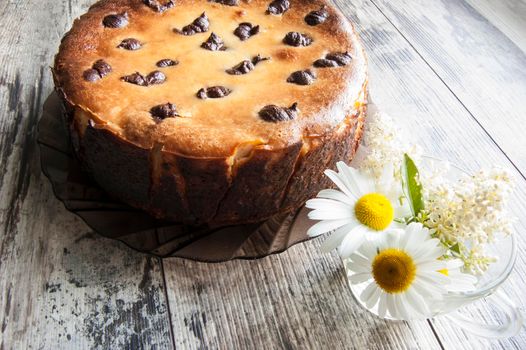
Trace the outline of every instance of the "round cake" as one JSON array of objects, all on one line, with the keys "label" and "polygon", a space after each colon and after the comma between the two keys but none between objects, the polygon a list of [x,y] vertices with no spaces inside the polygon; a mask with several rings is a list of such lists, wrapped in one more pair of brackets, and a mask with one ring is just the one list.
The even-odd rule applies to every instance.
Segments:
[{"label": "round cake", "polygon": [[56,88],[63,100],[73,145],[84,168],[111,196],[160,218],[192,225],[220,226],[262,221],[276,214],[294,210],[323,188],[331,186],[322,173],[340,160],[351,161],[358,145],[366,112],[367,88],[366,58],[362,46],[351,25],[340,12],[323,0],[103,0],[92,6],[87,13],[80,17],[62,40],[53,70]]}]

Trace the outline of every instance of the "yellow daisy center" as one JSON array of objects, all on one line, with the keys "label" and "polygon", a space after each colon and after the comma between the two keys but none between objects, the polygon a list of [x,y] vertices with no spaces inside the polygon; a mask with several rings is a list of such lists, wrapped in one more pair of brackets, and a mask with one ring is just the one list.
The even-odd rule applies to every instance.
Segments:
[{"label": "yellow daisy center", "polygon": [[416,266],[411,256],[401,250],[392,248],[381,251],[374,259],[372,265],[372,273],[375,281],[381,289],[388,293],[392,294],[404,292],[411,286],[416,274]]},{"label": "yellow daisy center", "polygon": [[441,269],[437,271],[440,273],[441,273],[446,276],[449,276],[449,271],[446,267],[445,269]]},{"label": "yellow daisy center", "polygon": [[355,210],[355,215],[358,221],[363,224],[374,230],[379,231],[386,229],[393,220],[394,216],[394,210],[389,200],[385,196],[378,193],[370,193],[363,196],[356,202],[354,210]]}]

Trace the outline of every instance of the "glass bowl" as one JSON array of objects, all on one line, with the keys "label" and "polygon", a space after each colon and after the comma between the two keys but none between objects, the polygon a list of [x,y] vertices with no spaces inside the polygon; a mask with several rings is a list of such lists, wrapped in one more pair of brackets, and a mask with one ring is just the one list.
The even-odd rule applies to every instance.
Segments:
[{"label": "glass bowl", "polygon": [[[487,338],[504,338],[513,336],[522,328],[524,318],[520,310],[499,287],[508,277],[513,269],[517,256],[517,241],[514,233],[498,239],[493,243],[487,246],[487,250],[490,255],[496,257],[497,261],[491,264],[486,272],[480,276],[474,290],[467,292],[449,292],[442,300],[433,303],[431,317],[444,316],[461,328],[476,335]],[[462,307],[472,302],[493,294],[492,302],[505,316],[505,323],[498,325],[492,325],[482,324],[461,314],[458,310]],[[448,169],[446,176],[452,180],[456,180],[469,173],[460,168],[445,161],[436,158],[425,156],[419,163],[420,168],[424,171],[441,167]],[[365,303],[360,300],[359,296],[370,281],[357,284],[349,284],[352,293],[357,303],[378,317],[378,304],[371,308],[366,307]],[[343,264],[348,274],[347,267],[348,261],[344,260]],[[389,314],[383,318],[394,320]]]}]

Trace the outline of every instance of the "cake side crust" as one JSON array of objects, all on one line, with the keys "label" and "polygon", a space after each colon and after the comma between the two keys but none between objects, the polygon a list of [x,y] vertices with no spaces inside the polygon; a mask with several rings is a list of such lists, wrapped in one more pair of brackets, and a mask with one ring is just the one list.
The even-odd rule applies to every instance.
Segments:
[{"label": "cake side crust", "polygon": [[84,166],[97,182],[112,196],[133,206],[144,210],[159,218],[192,225],[222,226],[262,221],[276,214],[294,210],[322,189],[332,187],[331,182],[322,174],[325,169],[333,169],[337,161],[351,162],[360,141],[367,110],[367,103],[362,103],[355,114],[347,117],[345,122],[332,132],[309,141],[308,151],[300,143],[283,150],[268,150],[256,148],[234,168],[229,157],[212,159],[191,158],[170,153],[158,148],[147,150],[122,141],[109,131],[90,123],[82,136],[76,127],[70,127],[72,139],[78,140],[77,154]]}]

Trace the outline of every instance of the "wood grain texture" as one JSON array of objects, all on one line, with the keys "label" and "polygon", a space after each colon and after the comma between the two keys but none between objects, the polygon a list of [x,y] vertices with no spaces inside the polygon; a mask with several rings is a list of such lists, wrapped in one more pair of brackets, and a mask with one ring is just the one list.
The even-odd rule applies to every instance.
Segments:
[{"label": "wood grain texture", "polygon": [[[481,167],[490,166],[501,166],[513,169],[513,165],[464,106],[422,58],[387,17],[379,16],[380,12],[376,5],[364,0],[351,3],[341,1],[337,2],[356,24],[368,50],[372,78],[371,93],[379,108],[389,113],[400,121],[401,126],[420,144],[424,147],[425,152],[460,165],[469,171],[474,171]],[[519,218],[516,228],[519,244],[519,255],[515,271],[503,286],[504,290],[523,308],[526,303],[526,297],[522,291],[526,289],[526,283],[521,277],[526,271],[526,261],[524,252],[526,220],[523,215],[526,209],[526,182],[518,171],[513,171],[518,183],[511,205],[512,213]],[[444,348],[453,349],[459,346],[469,348],[523,348],[526,344],[526,333],[524,329],[514,338],[498,342],[479,339],[465,334],[444,320],[436,319],[432,324]],[[499,320],[502,315],[498,315],[489,304],[481,302],[468,308],[464,311],[480,320],[491,321]],[[519,149],[525,149],[525,139],[520,137]],[[474,65],[478,62],[469,57]]]},{"label": "wood grain texture", "polygon": [[93,349],[153,347],[160,349],[169,349],[173,346],[163,285],[160,261],[135,253],[119,243],[101,238],[93,233],[77,218],[66,210],[54,197],[47,179],[41,173],[36,144],[36,123],[40,114],[43,101],[52,90],[51,74],[48,68],[62,35],[75,17],[86,10],[91,1],[65,2],[33,1],[24,2],[2,1],[0,7],[0,168],[0,349]]},{"label": "wood grain texture", "polygon": [[436,349],[439,345],[426,321],[408,323],[404,322],[389,323],[373,317],[359,306],[349,292],[341,262],[336,255],[323,255],[318,252],[319,244],[318,240],[291,247],[287,252],[252,261],[234,261],[218,264],[198,263],[175,258],[164,261],[176,346],[185,349],[219,348],[224,349],[318,349],[322,348],[341,349],[345,348],[364,349],[400,349],[413,348]]},{"label": "wood grain texture", "polygon": [[509,39],[515,43],[523,52],[526,52],[526,35],[524,34],[526,30],[526,1],[522,0],[502,0],[498,1],[490,0],[466,0],[467,3],[489,22],[504,34]]},{"label": "wood grain texture", "polygon": [[[318,255],[316,242],[310,242],[277,256],[256,262],[232,262],[230,267],[204,265],[178,260],[165,260],[167,284],[174,328],[182,332],[176,343],[187,347],[198,348],[205,345],[242,348],[250,345],[287,348],[310,347],[314,348],[329,344],[337,348],[390,347],[428,347],[420,338],[406,337],[403,343],[395,342],[402,324],[382,324],[381,331],[384,335],[379,337],[378,320],[372,319],[356,306],[344,288],[338,257]],[[498,164],[509,167],[510,163],[481,127],[442,81],[376,6],[368,1],[336,1],[341,9],[354,21],[367,47],[371,66],[371,94],[380,107],[398,118],[401,125],[423,145],[427,153],[448,159],[472,170],[486,164]],[[524,332],[514,339],[498,343],[475,339],[457,330],[445,329],[437,335],[446,348],[457,348],[459,344],[475,348],[488,347],[520,348],[524,341]],[[515,274],[508,283],[506,290],[520,303],[524,303],[524,297],[513,291],[519,291],[526,286]],[[515,215],[524,211],[525,183],[519,176],[520,185],[517,194]],[[486,320],[494,319],[491,308],[482,303],[472,314]],[[406,325],[414,330],[423,326],[417,321]],[[314,290],[320,296],[318,300],[307,302]],[[231,304],[246,305],[242,310],[231,310]],[[433,327],[441,327],[448,322],[436,320]],[[518,270],[524,270],[525,264],[522,257],[518,264]],[[263,292],[258,288],[260,279],[266,281]],[[519,231],[524,229],[526,223],[520,222],[518,226]],[[227,336],[234,332],[238,336],[234,339]],[[255,265],[260,272],[254,273]],[[296,321],[299,316],[303,322]],[[327,277],[331,282],[322,280]]]},{"label": "wood grain texture", "polygon": [[[526,175],[526,144],[522,135],[526,135],[526,83],[526,53],[517,46],[489,20],[479,13],[465,1],[449,0],[430,1],[426,0],[371,0],[375,4],[451,91],[508,157],[512,160],[522,174]],[[523,38],[526,28],[526,6],[519,1],[515,1],[514,13],[522,19]],[[478,3],[497,3],[490,0],[485,0]]]},{"label": "wood grain texture", "polygon": [[[73,18],[86,11],[92,0],[55,2],[48,0],[29,0],[24,2],[0,1],[0,191],[0,349],[23,348],[61,349],[110,348],[236,348],[367,348],[376,349],[491,348],[518,349],[526,347],[526,330],[512,339],[498,342],[477,339],[454,328],[449,322],[439,319],[428,322],[385,322],[372,317],[354,302],[346,286],[341,263],[336,255],[323,255],[318,252],[320,239],[291,248],[285,253],[254,261],[234,261],[222,264],[207,264],[178,259],[157,260],[136,253],[121,244],[93,234],[54,198],[47,180],[41,175],[35,141],[35,127],[43,101],[52,89],[48,68],[61,36],[69,27]],[[526,283],[522,278],[526,271],[524,248],[526,225],[526,181],[519,171],[526,172],[524,108],[526,85],[524,55],[523,1],[507,0],[498,3],[491,0],[470,1],[336,0],[337,5],[354,22],[366,45],[370,61],[372,96],[379,107],[394,116],[405,130],[431,154],[450,160],[470,170],[489,165],[516,166],[517,189],[513,202],[513,213],[517,215],[520,250],[516,269],[503,289],[524,308]],[[486,301],[480,301],[464,312],[485,321],[498,321],[503,318]]]},{"label": "wood grain texture", "polygon": [[[520,219],[516,227],[519,238],[519,256],[515,272],[503,287],[524,311],[526,300],[523,290],[525,286],[521,276],[526,270],[524,255],[525,230],[524,207],[526,188],[524,177],[526,161],[526,141],[524,137],[526,108],[526,55],[484,18],[465,3],[449,1],[425,2],[383,1],[373,0],[376,6],[396,29],[409,46],[418,52],[419,57],[458,100],[467,113],[455,114],[455,119],[446,122],[446,113],[435,114],[434,119],[458,128],[463,135],[450,144],[458,149],[462,159],[459,164],[469,163],[472,159],[484,165],[493,164],[517,168],[516,176],[518,185],[512,205],[513,213]],[[448,322],[438,319],[432,322],[445,348],[454,348],[460,345],[465,348],[523,348],[526,344],[526,330],[522,330],[518,336],[508,340],[490,342],[465,335]],[[488,303],[479,302],[467,312],[477,319],[497,324],[502,316]],[[495,146],[462,147],[463,143],[472,143],[477,123],[480,131],[478,137],[484,138]],[[471,127],[460,125],[460,115],[474,119]],[[501,156],[494,159],[491,153],[502,153],[508,161]],[[524,8],[517,3],[517,10]]]}]

